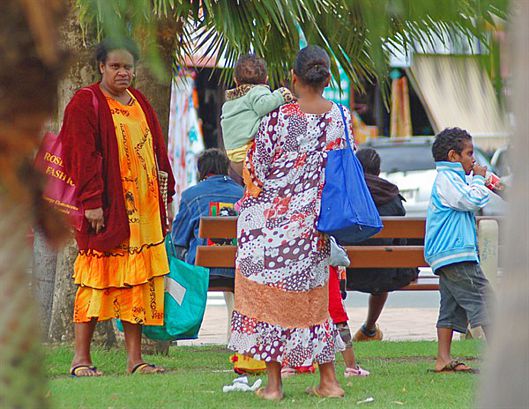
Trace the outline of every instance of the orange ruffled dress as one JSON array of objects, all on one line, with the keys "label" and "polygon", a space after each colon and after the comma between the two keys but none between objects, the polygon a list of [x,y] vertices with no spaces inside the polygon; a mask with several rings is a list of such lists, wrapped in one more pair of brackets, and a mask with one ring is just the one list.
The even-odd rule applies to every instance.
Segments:
[{"label": "orange ruffled dress", "polygon": [[130,94],[131,101],[127,106],[107,96],[107,100],[114,122],[119,150],[120,167],[123,190],[130,229],[130,238],[111,252],[103,253],[92,250],[79,253],[74,266],[74,281],[79,286],[76,296],[74,310],[74,322],[87,322],[94,318],[100,321],[116,318],[136,324],[151,325],[163,325],[164,309],[164,277],[169,271],[167,256],[165,249],[160,217],[158,181],[151,134],[143,111],[136,99]]}]

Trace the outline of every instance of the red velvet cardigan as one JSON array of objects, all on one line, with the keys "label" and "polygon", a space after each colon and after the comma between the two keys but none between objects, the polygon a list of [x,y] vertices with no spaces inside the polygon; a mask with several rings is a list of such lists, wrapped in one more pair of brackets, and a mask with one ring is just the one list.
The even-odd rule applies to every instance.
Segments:
[{"label": "red velvet cardigan", "polygon": [[[89,86],[98,100],[98,113],[95,112],[92,93],[85,89],[78,90],[66,107],[60,136],[63,146],[63,157],[66,170],[76,185],[78,197],[83,209],[94,209],[102,207],[104,212],[105,229],[97,235],[85,220],[80,231],[76,231],[76,240],[80,250],[92,249],[105,252],[117,247],[131,235],[125,205],[119,165],[119,154],[113,119],[105,97],[97,83]],[[162,131],[155,112],[144,96],[137,90],[129,88],[130,92],[135,96],[144,112],[152,135],[154,149],[159,168],[169,174],[168,187],[168,197],[170,202],[175,192],[174,187],[175,182],[169,161]],[[163,235],[167,232],[167,216],[160,194],[160,207]]]}]

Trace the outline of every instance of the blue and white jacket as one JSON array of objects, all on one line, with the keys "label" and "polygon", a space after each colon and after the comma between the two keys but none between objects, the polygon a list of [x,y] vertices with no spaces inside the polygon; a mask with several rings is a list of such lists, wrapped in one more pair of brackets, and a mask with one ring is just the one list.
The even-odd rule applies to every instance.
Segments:
[{"label": "blue and white jacket", "polygon": [[436,163],[437,175],[433,187],[427,214],[424,254],[426,260],[435,272],[440,268],[447,265],[467,261],[479,262],[478,254],[475,212],[486,205],[489,201],[489,191],[485,186],[485,178],[478,175],[472,177],[470,184],[467,183],[466,176],[462,165],[458,162],[451,162],[441,161]]}]

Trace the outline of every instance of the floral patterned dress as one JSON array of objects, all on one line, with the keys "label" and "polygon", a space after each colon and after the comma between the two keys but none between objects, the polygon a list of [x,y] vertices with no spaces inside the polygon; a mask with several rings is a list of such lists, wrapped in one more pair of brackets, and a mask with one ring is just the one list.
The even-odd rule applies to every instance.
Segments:
[{"label": "floral patterned dress", "polygon": [[[316,228],[324,179],[327,151],[345,147],[343,122],[339,107],[334,104],[328,112],[320,115],[303,113],[296,102],[282,106],[269,114],[262,121],[246,160],[247,175],[253,184],[242,201],[238,224],[238,250],[236,262],[235,293],[235,308],[232,318],[232,334],[229,347],[238,352],[266,362],[275,361],[294,367],[310,365],[315,361],[321,364],[333,361],[336,352],[344,347],[328,314],[329,242],[327,236],[320,234]],[[346,120],[352,136],[350,113],[345,109]]]}]

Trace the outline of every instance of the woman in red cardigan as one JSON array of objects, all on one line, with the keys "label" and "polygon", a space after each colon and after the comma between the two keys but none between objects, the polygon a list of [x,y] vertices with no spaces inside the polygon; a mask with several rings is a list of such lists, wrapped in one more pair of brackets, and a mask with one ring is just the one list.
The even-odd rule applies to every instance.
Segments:
[{"label": "woman in red cardigan", "polygon": [[168,172],[168,199],[174,195],[174,182],[161,129],[154,110],[141,93],[131,87],[138,54],[136,46],[128,39],[118,43],[106,39],[97,47],[96,56],[102,81],[78,91],[67,106],[60,135],[63,145],[65,166],[75,183],[85,217],[83,225],[76,235],[79,250],[74,269],[74,279],[78,287],[74,310],[75,336],[75,352],[70,372],[74,376],[99,376],[103,373],[93,366],[90,353],[91,340],[97,322],[114,318],[121,319],[124,327],[129,373],[158,373],[164,370],[143,361],[141,351],[142,325],[162,325],[164,313],[164,277],[169,271],[164,242],[168,221],[158,183],[158,171]]}]

